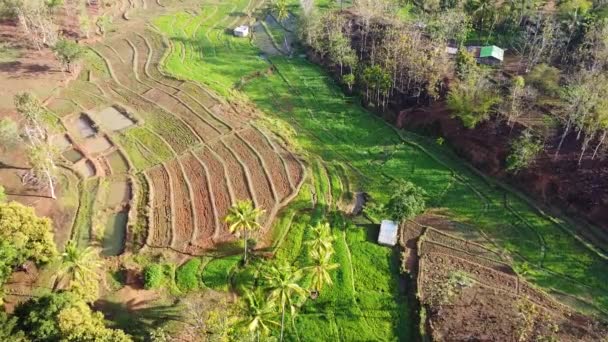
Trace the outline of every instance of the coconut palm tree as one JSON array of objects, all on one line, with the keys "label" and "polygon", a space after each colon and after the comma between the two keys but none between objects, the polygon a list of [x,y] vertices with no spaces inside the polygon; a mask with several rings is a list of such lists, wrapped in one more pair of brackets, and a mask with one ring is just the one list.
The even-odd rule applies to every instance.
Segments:
[{"label": "coconut palm tree", "polygon": [[318,294],[321,290],[325,284],[332,285],[333,283],[329,272],[339,267],[339,263],[332,263],[331,260],[332,252],[323,250],[320,254],[314,257],[315,260],[313,265],[306,268],[306,270],[310,273],[312,282],[311,287],[314,293]]},{"label": "coconut palm tree", "polygon": [[328,223],[318,223],[314,226],[309,227],[312,231],[315,237],[311,240],[305,243],[310,246],[312,258],[317,258],[322,255],[326,252],[330,254],[333,253],[333,242],[335,239],[331,234],[331,229]]},{"label": "coconut palm tree", "polygon": [[277,303],[279,307],[281,315],[281,326],[280,341],[283,341],[285,311],[287,307],[289,307],[293,316],[297,307],[296,302],[297,296],[306,296],[306,291],[297,283],[302,279],[303,275],[301,270],[294,270],[289,264],[284,264],[278,267],[274,265],[270,267],[264,277],[267,283],[267,289],[269,292],[268,300]]},{"label": "coconut palm tree", "polygon": [[261,227],[258,221],[260,216],[264,213],[264,211],[254,207],[252,201],[246,200],[248,201],[241,201],[237,203],[230,209],[228,214],[225,219],[225,222],[229,224],[229,231],[234,234],[242,235],[244,242],[244,263],[247,264],[247,254],[248,248],[247,243],[249,232],[258,231]]},{"label": "coconut palm tree", "polygon": [[83,249],[78,248],[73,240],[70,240],[66,245],[64,252],[60,255],[54,288],[57,289],[58,285],[61,280],[69,280],[69,288],[75,283],[83,283],[92,279],[98,279],[97,271],[101,266],[101,261],[97,252],[94,248],[90,247]]},{"label": "coconut palm tree", "polygon": [[273,325],[277,326],[280,324],[273,319],[276,317],[275,302],[265,300],[254,294],[249,292],[245,294],[246,300],[246,304],[244,312],[245,317],[240,323],[250,333],[255,334],[257,341],[260,341],[260,333],[267,334],[270,330],[270,326]]}]

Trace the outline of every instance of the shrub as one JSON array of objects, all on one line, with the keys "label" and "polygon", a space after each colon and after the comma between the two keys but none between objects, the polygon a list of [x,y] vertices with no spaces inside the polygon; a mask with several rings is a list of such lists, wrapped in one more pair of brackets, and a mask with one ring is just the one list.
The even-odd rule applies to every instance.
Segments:
[{"label": "shrub", "polygon": [[400,222],[406,219],[409,219],[421,213],[425,210],[426,205],[424,197],[426,196],[426,192],[422,189],[409,182],[405,182],[401,184],[392,196],[386,206],[386,212],[395,221]]},{"label": "shrub", "polygon": [[554,96],[558,94],[560,89],[560,84],[559,86],[561,75],[560,70],[554,67],[550,66],[546,64],[540,64],[535,66],[531,72],[527,76],[527,81],[535,87],[547,95]]},{"label": "shrub", "polygon": [[162,264],[151,264],[146,266],[144,270],[144,287],[147,289],[156,289],[160,287],[164,283],[165,275]]},{"label": "shrub", "polygon": [[176,282],[177,286],[181,291],[185,292],[192,291],[196,290],[200,288],[200,281],[199,279],[200,275],[199,271],[202,263],[199,258],[194,258],[185,263],[178,268],[176,272]]},{"label": "shrub", "polygon": [[511,152],[507,159],[507,172],[516,173],[532,164],[534,160],[543,149],[543,145],[538,138],[534,137],[530,132],[526,131],[511,144]]},{"label": "shrub", "polygon": [[239,254],[232,256],[211,260],[205,267],[203,271],[203,281],[206,286],[213,289],[226,291],[229,289],[230,281],[230,273],[238,264],[242,258]]}]

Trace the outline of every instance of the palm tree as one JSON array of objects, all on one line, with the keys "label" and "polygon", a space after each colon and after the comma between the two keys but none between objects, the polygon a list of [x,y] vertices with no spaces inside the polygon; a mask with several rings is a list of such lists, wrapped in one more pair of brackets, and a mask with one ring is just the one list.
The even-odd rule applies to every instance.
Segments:
[{"label": "palm tree", "polygon": [[289,17],[289,13],[286,0],[277,0],[274,6],[277,13],[277,18],[281,23],[286,19]]},{"label": "palm tree", "polygon": [[74,241],[70,240],[67,244],[64,251],[60,257],[54,288],[57,289],[60,281],[65,279],[70,281],[68,286],[72,287],[74,283],[83,283],[92,279],[98,279],[97,271],[101,266],[101,261],[96,250],[92,247],[88,247],[84,249],[79,249]]},{"label": "palm tree", "polygon": [[322,255],[326,252],[330,254],[333,253],[333,242],[335,239],[331,234],[331,229],[328,223],[317,223],[317,225],[308,227],[313,231],[314,239],[306,242],[306,244],[310,246],[311,250],[311,254],[313,258],[317,258]]},{"label": "palm tree", "polygon": [[[281,25],[283,25],[285,21],[289,16],[289,13],[287,5],[287,0],[276,0],[276,2],[274,5],[275,9],[277,13],[277,19]],[[284,37],[284,45],[287,52],[289,52],[289,46],[287,38],[287,34],[285,32]]]},{"label": "palm tree", "polygon": [[245,318],[240,323],[245,327],[247,331],[256,335],[257,342],[260,340],[260,333],[268,333],[270,330],[269,325],[279,325],[279,323],[273,320],[276,315],[275,308],[275,303],[271,301],[267,301],[254,294],[247,292],[246,297],[247,303],[244,314]]},{"label": "palm tree", "polygon": [[259,217],[265,212],[262,210],[254,207],[252,201],[246,200],[248,201],[241,201],[237,203],[230,209],[228,214],[225,219],[225,222],[229,224],[229,231],[234,234],[242,234],[244,242],[244,263],[247,264],[247,253],[248,249],[247,242],[249,232],[254,231],[258,231],[261,227],[258,221]]},{"label": "palm tree", "polygon": [[[315,257],[315,261],[314,265],[306,268],[307,271],[310,272],[312,280],[311,286],[314,294],[318,295],[318,294],[325,284],[332,285],[333,283],[329,272],[341,266],[337,263],[332,263],[331,260],[332,252],[328,251],[324,251]],[[317,297],[314,295],[313,299]]]},{"label": "palm tree", "polygon": [[303,275],[300,270],[294,271],[292,267],[286,263],[278,267],[273,266],[268,269],[267,273],[264,277],[267,282],[267,288],[269,292],[268,300],[278,303],[281,314],[281,326],[280,341],[283,341],[285,310],[288,305],[293,316],[297,306],[295,302],[296,296],[306,296],[306,291],[297,283],[302,279]]}]

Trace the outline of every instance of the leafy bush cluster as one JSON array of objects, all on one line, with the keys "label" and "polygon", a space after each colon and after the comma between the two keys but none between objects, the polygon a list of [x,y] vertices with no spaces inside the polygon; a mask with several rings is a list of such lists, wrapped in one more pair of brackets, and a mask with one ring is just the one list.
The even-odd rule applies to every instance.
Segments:
[{"label": "leafy bush cluster", "polygon": [[186,292],[197,290],[201,287],[201,278],[200,270],[202,262],[199,258],[195,258],[190,260],[178,268],[176,272],[176,282],[177,286],[181,291]]},{"label": "leafy bush cluster", "polygon": [[159,264],[152,264],[147,266],[144,270],[144,287],[147,289],[157,289],[161,287],[165,281],[166,276],[163,269],[163,265]]},{"label": "leafy bush cluster", "polygon": [[507,170],[512,173],[516,173],[529,166],[533,163],[534,160],[543,149],[543,145],[541,141],[526,130],[522,135],[513,142],[511,148],[511,152],[507,159]]}]

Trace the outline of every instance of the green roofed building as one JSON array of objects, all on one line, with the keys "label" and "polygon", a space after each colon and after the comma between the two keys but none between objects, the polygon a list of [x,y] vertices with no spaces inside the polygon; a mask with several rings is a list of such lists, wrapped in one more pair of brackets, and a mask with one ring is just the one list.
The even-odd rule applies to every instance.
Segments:
[{"label": "green roofed building", "polygon": [[485,46],[481,47],[479,54],[479,62],[487,64],[496,64],[501,63],[504,59],[504,50],[496,46],[492,45],[493,46]]}]

